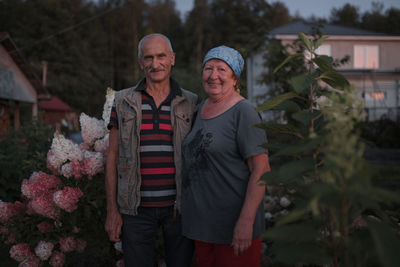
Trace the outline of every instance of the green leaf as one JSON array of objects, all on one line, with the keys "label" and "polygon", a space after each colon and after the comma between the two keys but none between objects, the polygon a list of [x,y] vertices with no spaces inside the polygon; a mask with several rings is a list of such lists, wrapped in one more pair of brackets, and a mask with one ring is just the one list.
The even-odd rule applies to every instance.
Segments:
[{"label": "green leaf", "polygon": [[266,144],[262,144],[261,146],[266,149],[273,151],[277,151],[282,149],[283,147],[288,146],[284,144],[280,144],[264,143]]},{"label": "green leaf", "polygon": [[313,242],[307,243],[284,243],[280,242],[278,243],[274,243],[271,249],[271,253],[276,256],[276,260],[283,263],[296,266],[300,265],[301,266],[305,265],[314,264],[321,266],[330,263],[331,259],[324,248],[320,245]]},{"label": "green leaf", "polygon": [[312,170],[313,170],[315,166],[315,162],[313,158],[309,157],[306,157],[299,160],[297,160],[284,164],[279,170],[281,176],[283,177],[295,179],[297,178],[301,178],[302,174],[307,171]]},{"label": "green leaf", "polygon": [[315,162],[313,158],[308,157],[298,160],[292,161],[281,166],[278,170],[274,170],[270,172],[265,173],[261,178],[265,182],[274,184],[285,183],[291,182],[302,177],[302,174],[306,172],[314,169]]},{"label": "green leaf", "polygon": [[303,93],[305,89],[307,89],[314,80],[312,76],[307,74],[302,74],[291,78],[291,84],[296,92],[300,94],[301,93]]},{"label": "green leaf", "polygon": [[307,142],[296,145],[290,146],[281,147],[281,148],[277,153],[272,156],[275,157],[283,155],[288,155],[293,156],[297,155],[301,153],[306,153],[311,151],[317,147],[321,142],[323,138],[318,137],[307,141]]},{"label": "green leaf", "polygon": [[300,32],[298,35],[302,42],[306,47],[308,51],[312,52],[312,41],[309,39],[307,37],[304,33]]},{"label": "green leaf", "polygon": [[280,124],[272,122],[265,122],[263,123],[255,124],[254,126],[258,128],[260,128],[266,130],[267,133],[274,134],[281,134],[279,133],[285,134],[289,134],[296,135],[296,137],[299,133],[298,129],[295,127],[291,125],[287,124]]},{"label": "green leaf", "polygon": [[309,110],[302,110],[298,112],[293,114],[292,115],[291,117],[297,121],[302,123],[302,124],[306,125],[310,124],[311,120],[314,120],[318,118],[318,117],[322,115],[321,111],[317,110],[313,110],[312,114]]},{"label": "green leaf", "polygon": [[279,226],[268,229],[263,235],[263,238],[269,239],[273,241],[286,242],[293,242],[297,243],[304,242],[310,242],[315,241],[319,234],[319,229],[312,224],[308,222],[299,223],[295,224]]},{"label": "green leaf", "polygon": [[275,97],[269,99],[258,107],[257,107],[256,111],[258,112],[260,111],[269,110],[286,101],[287,100],[297,97],[300,97],[294,92],[288,92]]},{"label": "green leaf", "polygon": [[322,73],[319,77],[321,79],[329,85],[334,88],[338,89],[342,89],[349,85],[349,83],[344,76],[337,72],[333,70],[329,71],[326,71]]},{"label": "green leaf", "polygon": [[273,73],[275,73],[286,64],[290,61],[294,59],[295,58],[299,57],[303,57],[305,56],[301,53],[295,53],[297,54],[293,54],[289,56],[279,65],[274,69]]},{"label": "green leaf", "polygon": [[384,266],[389,267],[396,267],[400,266],[400,259],[398,251],[400,247],[400,241],[398,233],[394,231],[387,225],[377,221],[371,219],[367,221],[372,237],[375,243],[375,247],[378,255],[380,259]]},{"label": "green leaf", "polygon": [[333,60],[331,57],[324,55],[320,56],[316,56],[312,61],[323,71],[332,71],[333,67],[332,65],[333,61]]},{"label": "green leaf", "polygon": [[313,48],[317,49],[327,38],[328,40],[328,36],[322,36],[322,37],[318,39],[315,43],[315,47]]},{"label": "green leaf", "polygon": [[296,103],[292,101],[288,100],[288,101],[283,102],[279,104],[273,108],[271,109],[274,110],[280,110],[285,111],[291,113],[297,112],[297,111],[301,110],[301,107]]},{"label": "green leaf", "polygon": [[297,209],[290,211],[288,214],[278,218],[276,224],[276,226],[278,226],[295,222],[301,219],[307,214],[309,213],[309,210],[307,209]]}]

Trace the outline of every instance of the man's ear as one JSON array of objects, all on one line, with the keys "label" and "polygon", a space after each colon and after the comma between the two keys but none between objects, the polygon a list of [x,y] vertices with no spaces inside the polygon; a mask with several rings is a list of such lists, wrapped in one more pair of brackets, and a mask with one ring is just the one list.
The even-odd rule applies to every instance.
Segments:
[{"label": "man's ear", "polygon": [[172,53],[171,58],[171,66],[174,66],[175,64],[175,53]]}]

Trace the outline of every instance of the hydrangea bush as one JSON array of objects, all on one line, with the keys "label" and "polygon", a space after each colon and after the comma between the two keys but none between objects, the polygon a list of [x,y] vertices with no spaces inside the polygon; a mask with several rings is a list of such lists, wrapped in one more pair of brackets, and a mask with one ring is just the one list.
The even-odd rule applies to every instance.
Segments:
[{"label": "hydrangea bush", "polygon": [[11,258],[18,262],[20,266],[64,266],[70,253],[84,253],[87,248],[88,244],[100,246],[104,253],[112,248],[103,229],[105,214],[104,169],[108,140],[107,126],[114,97],[114,91],[108,88],[103,113],[103,120],[99,120],[82,113],[80,117],[81,131],[83,143],[77,144],[60,134],[55,132],[50,149],[47,154],[47,164],[48,172],[33,172],[29,178],[22,180],[21,189],[21,199],[14,202],[5,202],[0,200],[0,237],[3,243],[10,246],[9,254]]}]

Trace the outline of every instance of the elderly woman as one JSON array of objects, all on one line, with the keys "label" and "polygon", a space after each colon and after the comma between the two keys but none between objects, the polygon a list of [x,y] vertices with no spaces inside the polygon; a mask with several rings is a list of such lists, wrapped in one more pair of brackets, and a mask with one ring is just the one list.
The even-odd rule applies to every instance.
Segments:
[{"label": "elderly woman", "polygon": [[183,176],[182,213],[183,233],[186,237],[195,240],[195,248],[200,266],[230,266],[260,266],[261,241],[260,237],[264,230],[263,198],[265,191],[265,184],[259,181],[260,176],[270,169],[266,152],[260,145],[266,142],[266,136],[263,130],[253,127],[253,125],[260,122],[260,117],[252,105],[237,92],[239,77],[243,68],[244,60],[238,51],[225,46],[220,46],[210,50],[206,55],[203,61],[202,79],[204,88],[208,96],[206,100],[199,104],[197,115],[193,128],[186,138],[183,144]]}]

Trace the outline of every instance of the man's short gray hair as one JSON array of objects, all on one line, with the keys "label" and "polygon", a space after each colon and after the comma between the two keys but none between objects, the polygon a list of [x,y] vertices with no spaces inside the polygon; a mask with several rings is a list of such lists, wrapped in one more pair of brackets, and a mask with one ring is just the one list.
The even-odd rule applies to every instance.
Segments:
[{"label": "man's short gray hair", "polygon": [[142,56],[142,50],[143,42],[147,39],[151,37],[158,36],[164,38],[167,42],[170,52],[173,53],[173,49],[170,41],[169,38],[162,34],[158,33],[153,33],[145,36],[139,41],[138,46],[138,58],[140,59]]}]

